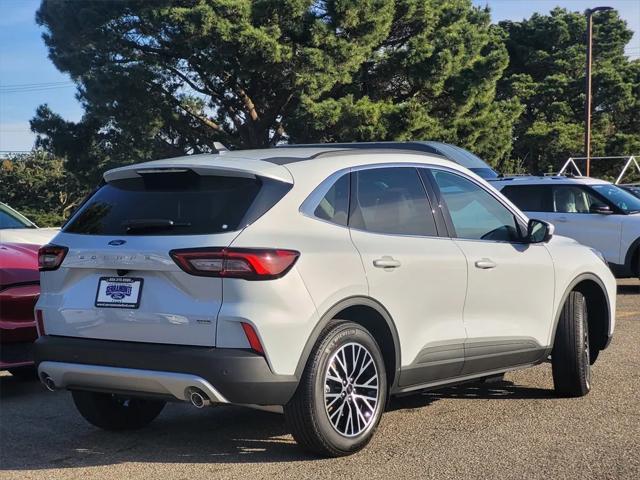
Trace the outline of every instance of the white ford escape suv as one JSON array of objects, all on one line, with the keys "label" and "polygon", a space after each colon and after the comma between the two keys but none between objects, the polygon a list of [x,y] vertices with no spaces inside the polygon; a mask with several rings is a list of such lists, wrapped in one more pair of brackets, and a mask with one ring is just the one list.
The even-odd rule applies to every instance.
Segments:
[{"label": "white ford escape suv", "polygon": [[465,381],[482,379],[551,359],[555,389],[560,395],[581,396],[590,391],[590,367],[613,334],[616,284],[608,268],[594,251],[566,238],[552,236],[552,228],[543,222],[530,220],[488,184],[464,168],[436,156],[386,150],[283,148],[184,157],[128,166],[106,172],[103,184],[40,254],[42,292],[36,310],[41,335],[35,347],[40,378],[49,389],[70,389],[79,412],[94,426],[115,430],[141,427],[154,420],[167,400],[189,401],[196,406],[228,403],[282,409],[295,438],[303,447],[324,455],[343,456],[363,448],[372,436],[390,396]]}]

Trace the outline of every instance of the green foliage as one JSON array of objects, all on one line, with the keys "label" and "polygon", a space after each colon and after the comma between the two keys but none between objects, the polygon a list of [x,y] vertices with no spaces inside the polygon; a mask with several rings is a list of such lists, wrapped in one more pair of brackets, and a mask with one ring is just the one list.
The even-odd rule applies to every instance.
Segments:
[{"label": "green foliage", "polygon": [[508,59],[499,31],[490,24],[489,12],[471,7],[468,1],[399,1],[395,3],[394,15],[382,41],[377,43],[367,58],[352,75],[349,82],[336,85],[326,92],[300,95],[300,107],[294,112],[295,118],[286,129],[294,141],[344,141],[436,139],[466,147],[485,158],[494,165],[510,153],[513,122],[521,110],[519,103],[508,100],[495,101],[496,83],[507,65]]},{"label": "green foliage", "polygon": [[[531,18],[518,22],[501,22],[500,26],[504,31],[511,62],[498,86],[498,99],[518,99],[525,108],[516,125],[514,139],[514,157],[522,159],[530,171],[556,170],[569,156],[584,156],[584,126],[586,34],[586,20],[584,14],[557,8],[548,15],[534,14]],[[628,61],[624,54],[624,47],[633,35],[615,11],[598,13],[594,17],[594,43],[592,78],[592,156],[640,154],[640,61]],[[601,164],[597,164],[596,174],[606,174],[606,170]],[[608,168],[621,168],[610,163]]]},{"label": "green foliage", "polygon": [[36,223],[39,227],[54,226],[60,226],[74,208],[81,200],[86,192],[75,177],[67,169],[64,162],[41,151],[34,151],[30,154],[3,160],[0,166],[0,201],[9,205]]},{"label": "green foliage", "polygon": [[40,134],[39,145],[69,160],[69,165],[86,183],[95,182],[100,171],[113,166],[155,158],[211,151],[214,140],[239,148],[265,147],[279,142],[414,139],[443,140],[466,147],[495,164],[509,156],[513,123],[523,107],[509,98],[495,101],[496,83],[509,62],[499,28],[491,25],[488,11],[471,6],[471,0],[205,0],[105,0],[97,2],[70,0],[43,0],[36,19],[46,30],[44,37],[54,64],[68,74],[79,84],[78,95],[86,111],[80,123],[67,122],[43,105],[32,122],[32,128]]}]

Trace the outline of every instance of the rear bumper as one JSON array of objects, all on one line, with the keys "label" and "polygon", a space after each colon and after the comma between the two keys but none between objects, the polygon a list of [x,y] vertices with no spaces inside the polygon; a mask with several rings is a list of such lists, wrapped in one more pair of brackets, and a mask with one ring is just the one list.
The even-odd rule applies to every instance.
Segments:
[{"label": "rear bumper", "polygon": [[226,403],[264,405],[283,405],[287,403],[297,388],[298,381],[295,377],[274,374],[263,357],[249,350],[216,348],[101,340],[52,336],[48,335],[39,338],[35,344],[35,360],[40,372],[48,374],[60,388],[92,390],[114,392],[127,392],[132,394],[169,395],[178,400],[185,400],[185,390],[190,387],[196,387],[209,394],[212,401]]}]

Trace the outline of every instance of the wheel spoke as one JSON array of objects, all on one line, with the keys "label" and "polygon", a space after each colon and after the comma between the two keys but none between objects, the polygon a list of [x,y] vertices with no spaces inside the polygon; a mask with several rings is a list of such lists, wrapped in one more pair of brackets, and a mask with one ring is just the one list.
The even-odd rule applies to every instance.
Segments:
[{"label": "wheel spoke", "polygon": [[[346,402],[343,402],[339,408],[334,412],[330,415],[330,419],[333,424],[337,427],[337,423],[338,423],[342,415],[344,408]],[[336,418],[335,422],[334,422],[333,418]]]},{"label": "wheel spoke", "polygon": [[[362,399],[364,403],[371,411],[372,412],[374,412],[375,408],[377,402],[375,401],[378,399],[373,399],[372,397],[368,397],[360,395],[357,395],[354,397]],[[368,402],[370,401],[374,400],[374,404],[373,406]]]},{"label": "wheel spoke", "polygon": [[377,384],[377,374],[373,374],[375,375],[372,377],[366,382],[362,384],[358,383],[354,383],[354,386],[359,388],[376,389],[377,391],[378,386],[376,385],[371,385],[371,382],[376,381]]},{"label": "wheel spoke", "polygon": [[[334,364],[330,366],[329,371],[328,378],[329,378],[342,384],[344,380],[338,371],[338,370],[335,366],[335,364]],[[333,375],[330,374],[331,371],[333,371]]]},{"label": "wheel spoke", "polygon": [[[360,352],[363,350],[358,346],[353,344],[352,349],[352,356],[353,362],[350,374],[352,378],[355,373],[360,355]],[[355,352],[357,347],[357,355]]]},{"label": "wheel spoke", "polygon": [[363,424],[364,425],[366,426],[369,422],[369,421],[364,415],[360,407],[357,407],[357,411],[360,418]]},{"label": "wheel spoke", "polygon": [[[335,359],[338,365],[340,365],[341,368],[345,376],[348,377],[349,375],[349,373],[344,362],[343,361],[338,354],[337,356],[336,354]],[[341,351],[339,353],[343,351],[341,349]]]},{"label": "wheel spoke", "polygon": [[369,356],[366,363],[362,366],[358,374],[354,379],[355,382],[357,382],[361,375],[365,372],[369,365],[373,363],[373,359]]}]

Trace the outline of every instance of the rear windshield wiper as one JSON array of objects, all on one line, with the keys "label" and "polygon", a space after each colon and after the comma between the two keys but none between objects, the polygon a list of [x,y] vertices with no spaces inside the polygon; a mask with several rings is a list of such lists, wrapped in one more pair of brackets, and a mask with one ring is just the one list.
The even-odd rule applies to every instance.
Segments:
[{"label": "rear windshield wiper", "polygon": [[125,227],[127,234],[134,231],[157,230],[166,230],[178,227],[186,227],[191,226],[191,222],[176,222],[170,219],[136,219],[134,220],[129,220],[122,223],[123,227]]}]

